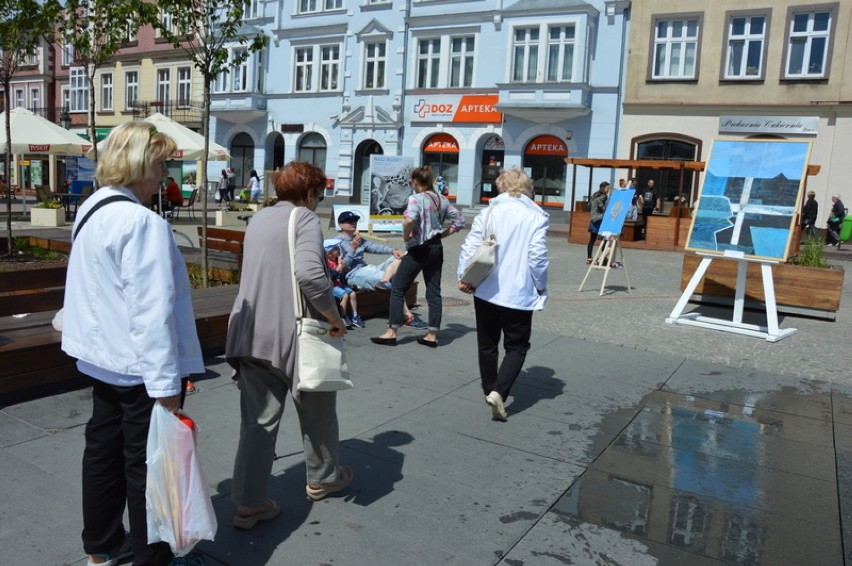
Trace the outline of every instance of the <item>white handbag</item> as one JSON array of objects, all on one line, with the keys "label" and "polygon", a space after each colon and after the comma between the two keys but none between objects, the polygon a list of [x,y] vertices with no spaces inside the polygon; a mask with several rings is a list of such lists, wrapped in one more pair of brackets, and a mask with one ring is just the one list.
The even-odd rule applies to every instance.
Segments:
[{"label": "white handbag", "polygon": [[475,288],[481,284],[488,276],[494,268],[497,262],[498,245],[495,232],[488,233],[488,222],[492,209],[490,205],[485,214],[483,233],[485,237],[468,262],[462,274],[461,281],[470,285]]},{"label": "white handbag", "polygon": [[331,335],[332,325],[324,321],[303,317],[301,291],[295,276],[295,229],[298,206],[291,213],[289,220],[289,247],[297,334],[296,357],[296,374],[298,378],[297,390],[304,392],[327,392],[344,390],[352,388],[343,337]]}]

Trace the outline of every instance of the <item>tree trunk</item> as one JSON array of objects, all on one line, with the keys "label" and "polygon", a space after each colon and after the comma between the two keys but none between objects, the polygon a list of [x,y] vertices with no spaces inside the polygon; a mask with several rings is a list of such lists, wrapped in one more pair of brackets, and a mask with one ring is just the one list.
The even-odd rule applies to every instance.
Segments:
[{"label": "tree trunk", "polygon": [[12,191],[10,171],[11,171],[11,127],[10,123],[11,119],[10,113],[11,107],[11,91],[10,80],[6,79],[3,84],[4,96],[4,111],[6,116],[5,129],[4,133],[6,145],[4,174],[7,194],[6,209],[7,252],[10,257],[13,253],[12,220]]},{"label": "tree trunk", "polygon": [[201,183],[199,192],[203,192],[202,205],[202,232],[201,245],[203,278],[202,279],[204,289],[209,287],[207,234],[208,220],[207,169],[209,151],[209,127],[211,100],[211,77],[209,71],[204,73],[204,86],[202,116],[202,134],[204,138],[204,150],[201,161],[202,165],[199,175]]}]

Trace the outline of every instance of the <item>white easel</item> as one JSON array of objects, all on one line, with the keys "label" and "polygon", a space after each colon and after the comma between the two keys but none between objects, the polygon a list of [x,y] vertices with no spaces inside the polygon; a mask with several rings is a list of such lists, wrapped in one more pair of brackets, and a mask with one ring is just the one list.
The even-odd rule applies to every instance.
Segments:
[{"label": "white easel", "polygon": [[[745,258],[743,252],[733,251],[725,251],[723,257],[738,261],[737,279],[732,320],[704,316],[699,313],[683,314],[684,308],[708,269],[713,259],[721,256],[709,254],[699,254],[703,258],[666,322],[670,324],[681,324],[713,329],[756,337],[763,338],[769,342],[776,342],[797,332],[795,328],[780,330],[778,323],[778,317],[772,270],[773,261]],[[759,263],[761,270],[767,321],[767,326],[742,323],[745,298],[746,276],[749,263]]]},{"label": "white easel", "polygon": [[619,237],[608,232],[600,233],[603,239],[599,245],[578,290],[582,291],[585,284],[589,276],[593,270],[604,270],[604,275],[599,294],[599,297],[603,295],[609,274],[612,269],[611,266],[617,257],[622,266],[622,269],[625,275],[627,284],[627,292],[631,293],[631,287],[628,270],[623,255],[623,251],[619,243]]}]

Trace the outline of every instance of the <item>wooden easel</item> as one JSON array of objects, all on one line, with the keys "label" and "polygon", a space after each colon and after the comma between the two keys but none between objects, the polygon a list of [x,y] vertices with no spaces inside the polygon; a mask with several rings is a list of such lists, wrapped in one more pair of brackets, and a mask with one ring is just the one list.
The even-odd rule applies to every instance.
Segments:
[{"label": "wooden easel", "polygon": [[[709,254],[699,254],[703,258],[666,322],[670,324],[681,324],[713,329],[744,335],[762,338],[769,342],[776,342],[795,333],[796,329],[779,329],[772,268],[773,261],[745,258],[742,252],[726,251],[723,257],[738,260],[737,279],[732,320],[704,316],[699,313],[683,314],[684,308],[707,271],[713,259],[720,256]],[[760,263],[767,320],[767,326],[762,326],[743,323],[747,267],[749,262]]]},{"label": "wooden easel", "polygon": [[582,291],[585,284],[590,274],[595,270],[604,270],[604,275],[599,295],[603,296],[609,274],[612,270],[611,266],[616,259],[621,263],[623,271],[625,275],[627,284],[627,292],[630,293],[632,288],[630,283],[628,270],[623,255],[623,250],[619,243],[619,237],[610,233],[600,233],[603,238],[596,251],[578,290]]}]

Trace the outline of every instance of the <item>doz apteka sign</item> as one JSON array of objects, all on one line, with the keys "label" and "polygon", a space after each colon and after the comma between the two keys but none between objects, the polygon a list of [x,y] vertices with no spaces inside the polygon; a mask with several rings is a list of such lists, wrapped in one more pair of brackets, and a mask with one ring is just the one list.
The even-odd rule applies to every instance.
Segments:
[{"label": "doz apteka sign", "polygon": [[441,95],[412,97],[409,107],[409,118],[411,122],[492,123],[502,123],[503,114],[494,108],[500,98],[496,93],[488,95]]}]

